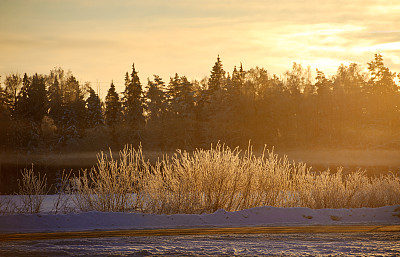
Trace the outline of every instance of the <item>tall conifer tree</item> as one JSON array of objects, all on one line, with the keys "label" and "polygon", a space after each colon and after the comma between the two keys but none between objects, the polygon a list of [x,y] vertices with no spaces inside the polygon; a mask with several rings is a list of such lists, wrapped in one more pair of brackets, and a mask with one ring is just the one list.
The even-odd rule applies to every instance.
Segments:
[{"label": "tall conifer tree", "polygon": [[20,119],[25,119],[29,117],[29,108],[30,110],[28,99],[28,90],[30,86],[30,80],[27,75],[26,72],[24,75],[21,89],[18,95],[14,113],[15,118]]},{"label": "tall conifer tree", "polygon": [[219,56],[218,54],[217,60],[212,68],[210,78],[208,82],[208,91],[212,94],[224,87],[225,79],[225,72],[221,61]]},{"label": "tall conifer tree", "polygon": [[165,113],[167,104],[166,99],[166,95],[164,91],[165,84],[159,76],[155,75],[154,76],[154,82],[149,80],[148,81],[148,91],[146,95],[146,97],[148,100],[147,106],[147,110],[150,116],[150,119],[157,119],[159,118]]},{"label": "tall conifer tree", "polygon": [[89,94],[90,94],[87,100],[86,99],[87,109],[87,114],[88,126],[91,127],[95,127],[103,124],[103,120],[101,107],[101,103],[100,99],[93,89],[91,87],[89,90]]},{"label": "tall conifer tree", "polygon": [[138,73],[135,69],[134,63],[132,66],[132,72],[130,76],[126,72],[125,79],[125,89],[123,93],[123,98],[124,120],[129,124],[135,126],[139,126],[144,124],[143,107],[143,92],[139,77],[138,78]]},{"label": "tall conifer tree", "polygon": [[32,79],[31,85],[30,86],[27,91],[28,98],[30,118],[34,121],[36,122],[40,122],[41,120],[47,112],[47,94],[45,86],[44,78],[43,77],[38,75],[39,74],[35,74]]},{"label": "tall conifer tree", "polygon": [[114,85],[112,81],[106,97],[105,102],[106,107],[105,114],[105,121],[107,125],[114,128],[117,123],[120,119],[121,115],[121,103],[119,99],[118,93],[117,93]]},{"label": "tall conifer tree", "polygon": [[58,79],[55,76],[54,82],[49,86],[48,91],[48,95],[49,103],[48,105],[49,109],[48,113],[51,118],[55,121],[56,125],[60,123],[62,119],[63,111],[62,99],[62,95]]}]

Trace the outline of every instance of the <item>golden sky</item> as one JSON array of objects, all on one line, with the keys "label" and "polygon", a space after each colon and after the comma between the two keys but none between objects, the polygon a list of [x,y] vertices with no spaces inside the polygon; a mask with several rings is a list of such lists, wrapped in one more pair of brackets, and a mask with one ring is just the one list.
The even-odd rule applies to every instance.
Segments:
[{"label": "golden sky", "polygon": [[293,62],[310,65],[312,70],[319,69],[330,75],[334,74],[340,64],[354,62],[365,64],[372,60],[375,53],[381,53],[387,66],[394,71],[400,71],[400,0],[335,0],[331,1],[317,0],[230,0],[201,0],[116,0],[112,1],[94,0],[87,1],[81,0],[0,0],[0,74],[4,80],[5,75],[16,72],[31,75],[35,72],[45,74],[56,66],[71,71],[82,82],[91,81],[94,86],[97,80],[106,91],[112,79],[122,92],[125,72],[130,71],[134,61],[143,85],[154,74],[160,75],[166,82],[176,73],[186,76],[190,79],[200,79],[209,74],[218,54],[220,55],[226,71],[231,72],[234,66],[242,62],[245,69],[257,66],[266,68],[269,72],[280,75],[291,68]]}]

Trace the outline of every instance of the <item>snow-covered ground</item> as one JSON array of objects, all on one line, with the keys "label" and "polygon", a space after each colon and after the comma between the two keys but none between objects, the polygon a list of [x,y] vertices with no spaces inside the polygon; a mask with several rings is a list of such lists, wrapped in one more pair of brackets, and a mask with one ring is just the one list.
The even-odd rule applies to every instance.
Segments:
[{"label": "snow-covered ground", "polygon": [[260,207],[233,212],[227,212],[223,210],[219,210],[211,214],[186,214],[164,215],[134,213],[106,212],[98,212],[94,211],[81,213],[55,214],[51,213],[54,201],[54,196],[49,196],[45,198],[42,212],[38,214],[26,214],[0,215],[0,233],[45,232],[77,231],[135,229],[176,228],[211,227],[269,226],[292,226],[315,225],[387,225],[400,224],[400,206],[390,206],[378,208],[336,209],[283,208],[267,207]]},{"label": "snow-covered ground", "polygon": [[152,229],[175,228],[199,228],[262,226],[272,227],[277,226],[338,225],[400,225],[400,206],[390,206],[378,208],[343,209],[276,208],[272,207],[260,207],[234,212],[219,210],[211,214],[190,214],[160,215],[135,213],[89,212],[62,214],[51,213],[55,196],[50,196],[45,199],[43,211],[38,214],[26,214],[0,215],[0,256],[146,256],[150,255],[163,256],[258,256],[262,255],[297,256],[362,256],[366,255],[395,256],[400,255],[400,233],[375,232],[363,233],[328,233],[252,234],[221,234],[191,235],[115,237],[83,238],[75,239],[71,238],[44,240],[2,242],[1,235],[13,233],[83,231]]}]

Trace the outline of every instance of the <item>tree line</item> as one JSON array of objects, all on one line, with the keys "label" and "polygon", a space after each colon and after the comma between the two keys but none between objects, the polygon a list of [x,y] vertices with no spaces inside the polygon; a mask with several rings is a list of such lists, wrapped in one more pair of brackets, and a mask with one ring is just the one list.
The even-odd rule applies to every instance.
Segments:
[{"label": "tree line", "polygon": [[219,55],[211,70],[210,76],[200,80],[189,81],[186,76],[175,75],[166,82],[157,74],[142,85],[134,64],[130,73],[126,71],[124,92],[117,92],[113,81],[103,102],[88,83],[80,83],[71,72],[58,68],[51,70],[49,75],[35,74],[31,76],[14,74],[7,75],[0,87],[0,137],[2,150],[61,150],[67,147],[83,150],[122,146],[126,143],[156,149],[166,149],[207,147],[212,143],[220,141],[232,146],[246,146],[250,139],[253,145],[263,145],[289,147],[400,147],[400,95],[396,81],[400,76],[386,67],[380,54],[376,54],[366,70],[359,64],[340,65],[335,75],[328,78],[318,68],[314,79],[310,69],[294,63],[291,69],[280,76],[269,73],[266,69],[257,67],[245,71],[241,63],[230,73],[225,72]]}]

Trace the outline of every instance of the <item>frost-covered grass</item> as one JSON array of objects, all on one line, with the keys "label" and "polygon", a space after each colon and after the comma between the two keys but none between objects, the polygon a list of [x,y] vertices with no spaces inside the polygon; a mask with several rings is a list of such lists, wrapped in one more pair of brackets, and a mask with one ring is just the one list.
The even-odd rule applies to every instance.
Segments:
[{"label": "frost-covered grass", "polygon": [[[152,165],[145,159],[141,148],[137,149],[127,146],[120,153],[120,159],[113,159],[110,151],[110,158],[102,152],[98,155],[98,164],[89,171],[85,170],[74,176],[64,175],[57,187],[58,197],[54,204],[54,212],[70,212],[77,208],[80,211],[139,211],[145,213],[169,214],[178,213],[211,213],[217,210],[236,211],[262,206],[285,207],[306,207],[315,209],[326,208],[344,208],[377,207],[400,204],[400,178],[393,174],[368,177],[363,170],[345,174],[339,169],[335,171],[312,172],[305,164],[289,162],[287,157],[281,158],[272,151],[265,151],[260,155],[255,155],[250,147],[244,152],[237,148],[233,149],[219,144],[207,150],[199,149],[192,152],[178,151],[172,155],[166,155]],[[14,206],[14,211],[25,212],[39,212],[41,207],[36,204],[34,208],[29,209]],[[11,212],[13,208],[5,199],[0,201],[1,212]],[[38,183],[43,180],[27,170],[30,183]],[[22,187],[20,195],[25,195]],[[74,202],[74,209],[69,203]]]}]

